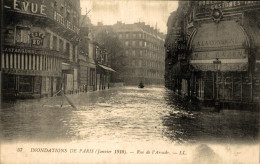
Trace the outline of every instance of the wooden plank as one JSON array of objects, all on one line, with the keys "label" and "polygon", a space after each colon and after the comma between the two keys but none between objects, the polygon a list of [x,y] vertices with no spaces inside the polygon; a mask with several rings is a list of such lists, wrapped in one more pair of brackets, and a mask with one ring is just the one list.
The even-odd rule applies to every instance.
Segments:
[{"label": "wooden plank", "polygon": [[74,109],[77,109],[75,105],[73,103],[64,93],[65,92],[61,92],[62,95],[67,101]]}]

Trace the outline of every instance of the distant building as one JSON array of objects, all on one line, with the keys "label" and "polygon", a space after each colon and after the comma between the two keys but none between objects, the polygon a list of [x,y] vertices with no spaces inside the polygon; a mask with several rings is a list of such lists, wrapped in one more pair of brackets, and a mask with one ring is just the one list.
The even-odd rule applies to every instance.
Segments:
[{"label": "distant building", "polygon": [[3,75],[3,97],[11,96],[20,97],[31,97],[52,96],[62,88],[67,92],[70,92],[78,89],[78,48],[79,34],[80,0],[47,0],[43,1],[29,0],[4,0],[4,46],[4,52],[1,56]]},{"label": "distant building", "polygon": [[124,24],[124,23],[119,22],[112,26],[113,30],[117,33],[119,38],[123,43],[125,45],[125,49],[124,54],[127,58],[128,62],[124,73],[122,77],[126,85],[138,85],[141,81],[145,84],[163,84],[164,82],[164,39],[164,34],[159,32],[158,29],[153,28],[148,25],[144,23]]}]

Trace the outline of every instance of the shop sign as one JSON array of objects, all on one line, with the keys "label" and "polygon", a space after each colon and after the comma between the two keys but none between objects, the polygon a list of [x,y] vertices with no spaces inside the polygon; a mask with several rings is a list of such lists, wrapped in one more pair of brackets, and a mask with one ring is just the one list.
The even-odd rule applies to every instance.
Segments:
[{"label": "shop sign", "polygon": [[219,59],[240,59],[247,58],[247,53],[246,55],[245,49],[235,49],[237,50],[232,50],[218,51],[214,51],[198,52],[193,52],[191,56],[191,60],[201,60],[214,59],[218,58]]},{"label": "shop sign", "polygon": [[79,28],[77,27],[68,20],[66,19],[60,14],[55,11],[54,12],[54,20],[56,21],[68,29],[78,34],[79,34]]},{"label": "shop sign", "polygon": [[28,13],[43,15],[45,16],[46,14],[46,5],[34,2],[30,2],[23,0],[13,0],[13,9],[17,11],[20,11]]},{"label": "shop sign", "polygon": [[258,1],[198,1],[197,3],[198,7],[197,9],[197,13],[202,13],[209,12],[211,10],[216,9],[220,9],[225,10],[234,8],[238,9],[237,8],[253,7],[252,6],[260,5],[260,2]]},{"label": "shop sign", "polygon": [[44,34],[39,32],[35,32],[31,33],[30,37],[31,35],[31,39],[32,45],[37,45],[38,46],[43,45]]},{"label": "shop sign", "polygon": [[32,49],[26,48],[22,48],[16,47],[18,48],[14,47],[6,47],[5,49],[4,47],[4,52],[9,53],[15,53],[30,54],[35,54],[46,55],[48,54],[47,51],[41,50]]},{"label": "shop sign", "polygon": [[222,63],[220,69],[218,70],[216,70],[215,65],[216,64],[210,63],[192,63],[191,65],[193,66],[195,70],[205,71],[225,71],[223,72],[228,71],[247,71],[248,69],[248,63]]},{"label": "shop sign", "polygon": [[240,40],[241,42],[240,36],[235,36],[237,37],[233,37],[225,39],[212,38],[212,40],[206,40],[198,41],[194,43],[194,47],[198,48],[207,47],[220,47],[224,46],[222,47],[229,45],[227,46],[232,46],[241,45],[240,42],[241,44]]},{"label": "shop sign", "polygon": [[14,69],[7,69],[3,68],[3,73],[11,74],[22,75],[38,76],[61,76],[61,72],[57,71],[46,71],[34,70],[30,70]]},{"label": "shop sign", "polygon": [[246,46],[247,46],[248,42],[247,34],[243,31],[241,26],[237,23],[234,21],[224,21],[226,22],[221,22],[217,24],[216,23],[212,23],[202,24],[201,26],[194,37],[192,44],[191,44],[193,51],[209,51],[214,49],[215,50],[220,50],[224,48],[227,49],[241,49]]}]

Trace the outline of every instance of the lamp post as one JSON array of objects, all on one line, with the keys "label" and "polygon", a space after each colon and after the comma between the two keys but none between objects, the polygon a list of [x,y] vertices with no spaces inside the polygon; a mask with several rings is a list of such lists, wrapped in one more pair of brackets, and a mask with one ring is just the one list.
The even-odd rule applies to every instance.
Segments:
[{"label": "lamp post", "polygon": [[220,106],[219,101],[219,86],[218,82],[219,84],[218,79],[218,74],[221,68],[221,60],[220,62],[218,58],[216,58],[216,61],[213,61],[214,66],[216,73],[216,95],[215,104],[215,108],[218,112],[219,110],[219,104]]}]

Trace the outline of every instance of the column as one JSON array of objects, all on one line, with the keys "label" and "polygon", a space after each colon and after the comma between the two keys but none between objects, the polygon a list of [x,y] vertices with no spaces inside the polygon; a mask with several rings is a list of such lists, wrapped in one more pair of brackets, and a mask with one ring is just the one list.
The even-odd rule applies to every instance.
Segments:
[{"label": "column", "polygon": [[10,55],[6,54],[5,53],[6,65],[5,64],[6,68],[9,68],[9,56]]},{"label": "column", "polygon": [[19,53],[17,57],[18,57],[17,61],[18,59],[18,69],[21,69],[21,55]]},{"label": "column", "polygon": [[24,61],[25,65],[24,63],[24,69],[28,69],[28,57],[26,53],[24,56],[25,61],[24,59],[25,63]]},{"label": "column", "polygon": [[13,68],[15,68],[16,70],[17,66],[17,54],[14,54],[13,58],[14,60],[13,61],[14,63]]},{"label": "column", "polygon": [[25,59],[25,54],[21,54],[21,69],[25,69],[25,60],[24,57]]},{"label": "column", "polygon": [[39,70],[40,66],[40,58],[39,60],[40,56],[38,54],[36,57],[36,70]]},{"label": "column", "polygon": [[53,58],[51,57],[49,57],[50,66],[50,70],[53,70]]},{"label": "column", "polygon": [[13,68],[13,63],[14,65],[13,60],[13,54],[9,54],[10,58],[10,66],[8,67]]},{"label": "column", "polygon": [[32,56],[33,55],[29,54],[29,61],[28,66],[29,64],[29,70],[33,69],[32,68]]},{"label": "column", "polygon": [[40,68],[40,70],[43,70],[42,66],[43,68],[43,56],[41,56],[43,55],[39,56]]},{"label": "column", "polygon": [[33,55],[32,58],[32,62],[33,60],[32,65],[32,70],[36,70],[35,69],[37,63],[36,62],[36,55]]}]

